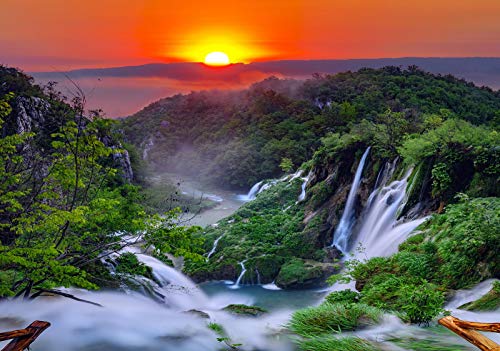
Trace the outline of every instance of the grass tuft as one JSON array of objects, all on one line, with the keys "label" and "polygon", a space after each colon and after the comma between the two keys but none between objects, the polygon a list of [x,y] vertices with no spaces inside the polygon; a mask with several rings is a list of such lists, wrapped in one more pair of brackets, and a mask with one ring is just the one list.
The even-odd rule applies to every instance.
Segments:
[{"label": "grass tuft", "polygon": [[291,320],[288,325],[289,329],[295,333],[304,337],[312,337],[326,333],[337,332],[351,331],[355,330],[359,327],[376,324],[379,321],[382,314],[381,310],[364,304],[353,304],[337,303],[333,304],[325,303],[319,306],[308,308],[296,311],[292,316]]}]

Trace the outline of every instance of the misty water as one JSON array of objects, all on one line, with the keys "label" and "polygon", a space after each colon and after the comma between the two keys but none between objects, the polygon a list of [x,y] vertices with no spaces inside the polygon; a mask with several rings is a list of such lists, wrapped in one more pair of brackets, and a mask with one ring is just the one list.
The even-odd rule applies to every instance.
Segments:
[{"label": "misty water", "polygon": [[214,202],[214,206],[198,213],[187,213],[182,216],[183,225],[196,225],[204,227],[213,224],[222,219],[231,215],[246,202],[252,200],[246,196],[248,195],[229,190],[206,185],[188,176],[170,173],[166,173],[161,176],[168,179],[179,186],[180,190],[183,194],[191,197],[199,201],[208,200]]},{"label": "misty water", "polygon": [[[180,272],[156,259],[140,252],[137,247],[126,250],[137,253],[138,259],[152,268],[155,281],[141,278],[139,283],[149,287],[142,293],[130,290],[93,292],[73,289],[68,291],[85,299],[100,303],[103,307],[96,306],[58,297],[39,298],[31,302],[1,302],[0,307],[3,316],[0,320],[0,330],[7,330],[25,327],[34,320],[47,320],[53,324],[31,348],[35,351],[63,350],[72,351],[125,351],[138,349],[148,351],[173,350],[179,351],[218,350],[228,348],[217,340],[218,335],[207,327],[208,322],[214,322],[222,325],[232,343],[242,343],[242,350],[264,350],[289,351],[296,350],[293,339],[285,329],[292,313],[297,309],[320,304],[329,291],[352,288],[354,284],[344,285],[338,284],[329,289],[281,290],[273,284],[259,285],[250,285],[241,279],[235,281],[209,282],[197,285]],[[364,211],[355,224],[352,218],[349,231],[344,233],[346,242],[370,243],[370,250],[363,253],[370,257],[394,253],[397,249],[397,244],[406,238],[425,218],[412,218],[398,221],[397,210],[404,206],[407,181],[406,177],[388,184],[385,179],[373,192]],[[246,194],[239,194],[221,189],[205,188],[198,182],[184,180],[180,184],[183,192],[212,199],[217,202],[216,206],[203,212],[189,223],[199,225],[212,225],[218,220],[231,214],[245,202],[259,195],[260,184]],[[422,339],[435,338],[433,330],[405,324],[394,316],[386,315],[379,325],[356,332],[354,334],[379,343],[387,350],[406,350],[387,342],[399,338],[415,338]],[[473,289],[457,292],[447,306],[455,316],[473,321],[492,322],[498,319],[498,313],[475,313],[458,310],[459,306],[475,299],[489,290],[493,280],[482,283]],[[232,314],[222,309],[230,304],[242,304],[259,306],[270,311],[258,317],[245,317]],[[475,350],[472,346],[450,333],[440,333],[440,341],[460,345],[462,350]],[[201,311],[208,314],[209,319],[199,315]],[[301,194],[299,200],[307,195]]]}]

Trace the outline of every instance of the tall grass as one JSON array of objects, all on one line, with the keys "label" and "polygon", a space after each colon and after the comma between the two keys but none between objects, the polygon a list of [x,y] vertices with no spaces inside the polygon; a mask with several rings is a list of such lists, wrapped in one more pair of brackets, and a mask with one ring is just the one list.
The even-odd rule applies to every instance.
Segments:
[{"label": "tall grass", "polygon": [[351,331],[356,329],[360,326],[372,325],[379,321],[382,313],[379,309],[363,304],[353,304],[337,303],[333,304],[325,303],[319,306],[308,308],[296,311],[292,316],[291,320],[288,325],[289,329],[295,333],[304,337],[312,337],[327,333],[336,332]]},{"label": "tall grass", "polygon": [[321,337],[315,337],[299,342],[298,346],[300,350],[305,351],[379,351],[380,349],[375,346],[371,343],[357,337],[350,337],[336,338],[332,336],[325,336]]}]

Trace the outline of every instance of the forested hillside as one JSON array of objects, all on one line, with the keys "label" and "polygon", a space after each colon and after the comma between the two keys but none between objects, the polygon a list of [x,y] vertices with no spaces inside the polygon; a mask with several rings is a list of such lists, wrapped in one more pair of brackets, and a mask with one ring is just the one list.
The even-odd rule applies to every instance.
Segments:
[{"label": "forested hillside", "polygon": [[329,76],[316,76],[304,82],[271,78],[254,85],[247,90],[236,92],[197,92],[186,95],[179,95],[156,102],[123,121],[126,138],[141,149],[146,159],[152,163],[157,170],[166,170],[197,175],[202,179],[228,187],[248,187],[260,180],[279,176],[283,169],[292,169],[311,159],[314,153],[321,145],[321,138],[331,133],[344,133],[358,125],[370,127],[398,115],[398,120],[390,124],[385,144],[389,145],[387,150],[383,150],[384,156],[396,156],[396,148],[405,133],[419,133],[437,114],[441,119],[457,118],[476,125],[498,126],[500,106],[499,93],[487,88],[479,88],[470,83],[448,76],[437,76],[422,71],[415,67],[404,69],[396,67],[387,67],[382,69],[366,69]]},{"label": "forested hillside", "polygon": [[[23,296],[26,300],[47,294],[69,295],[55,289],[63,286],[93,289],[103,286],[119,287],[124,276],[110,274],[103,261],[112,254],[130,245],[151,245],[155,240],[155,252],[159,255],[168,251],[195,257],[199,239],[191,241],[191,235],[197,228],[184,229],[174,223],[179,212],[173,211],[162,217],[148,212],[139,188],[132,184],[133,174],[128,153],[122,146],[120,133],[116,132],[113,121],[101,118],[98,113],[85,111],[85,98],[76,85],[73,98],[69,99],[56,92],[53,85],[42,88],[34,84],[32,79],[16,69],[0,66],[0,298]],[[142,267],[134,256],[128,264],[128,273]],[[174,232],[178,234],[174,240],[165,238]],[[140,234],[132,241],[123,239]],[[168,246],[175,241],[175,248]]]}]

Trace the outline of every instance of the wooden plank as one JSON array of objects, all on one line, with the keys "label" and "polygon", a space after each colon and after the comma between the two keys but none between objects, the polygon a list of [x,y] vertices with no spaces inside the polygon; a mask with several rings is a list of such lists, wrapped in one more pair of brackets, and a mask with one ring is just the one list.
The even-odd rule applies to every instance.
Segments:
[{"label": "wooden plank", "polygon": [[50,323],[43,321],[35,321],[29,325],[25,330],[29,333],[24,335],[15,337],[11,342],[2,349],[2,351],[22,351],[28,348],[35,339],[46,329],[50,326]]},{"label": "wooden plank", "polygon": [[26,336],[30,334],[31,332],[26,329],[19,329],[21,330],[17,330],[6,332],[0,333],[0,341],[3,341],[12,339],[18,337]]},{"label": "wooden plank", "polygon": [[[482,329],[478,330],[486,330],[486,323],[478,323],[472,322],[462,321],[452,316],[448,316],[443,318],[438,321],[439,323],[452,331],[463,338],[483,351],[496,351],[500,350],[500,345],[499,345],[482,334],[473,330],[467,329],[469,325],[472,329],[476,326]],[[488,331],[492,331],[490,328]],[[498,324],[496,323],[490,323],[493,324]]]},{"label": "wooden plank", "polygon": [[454,323],[460,327],[466,329],[471,329],[483,331],[490,332],[500,333],[500,323],[486,323],[474,322],[464,321],[457,318],[454,318]]}]

